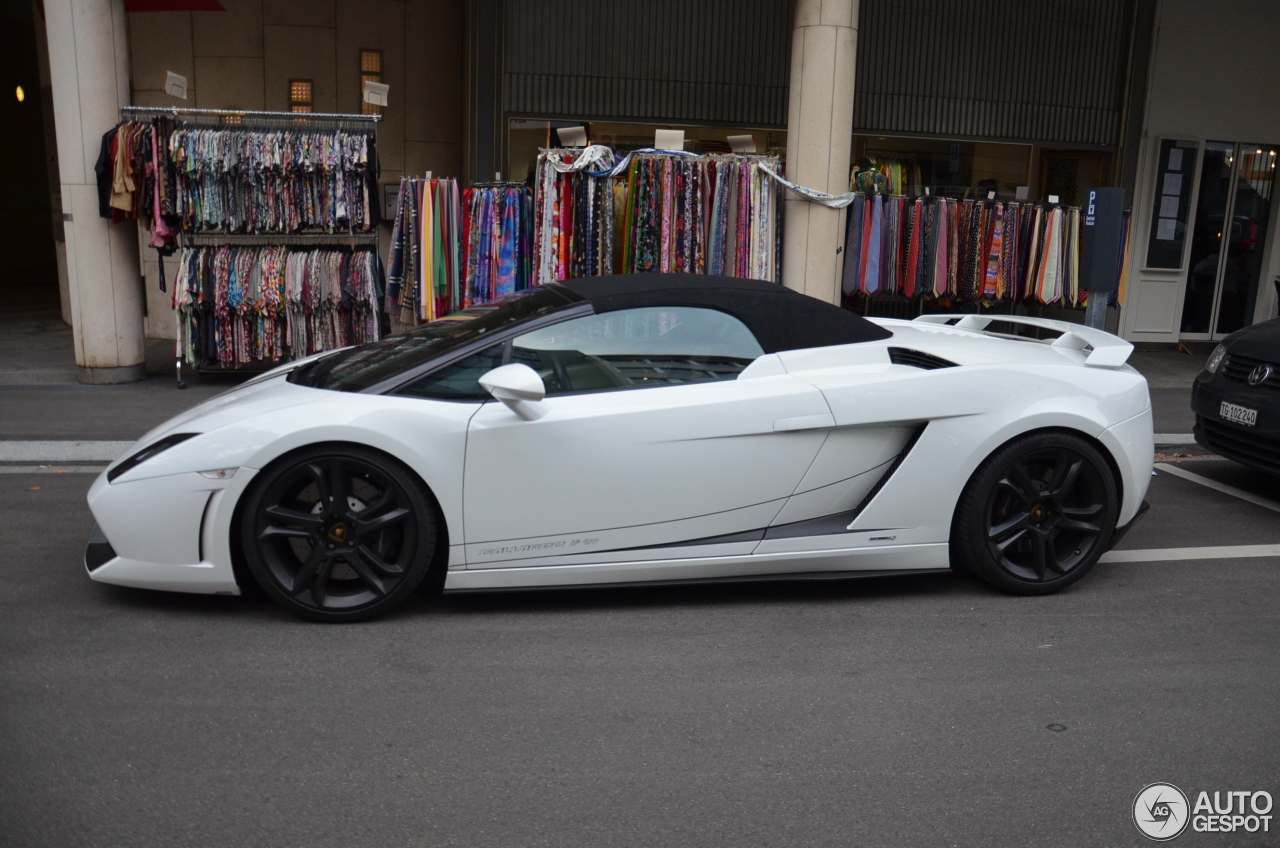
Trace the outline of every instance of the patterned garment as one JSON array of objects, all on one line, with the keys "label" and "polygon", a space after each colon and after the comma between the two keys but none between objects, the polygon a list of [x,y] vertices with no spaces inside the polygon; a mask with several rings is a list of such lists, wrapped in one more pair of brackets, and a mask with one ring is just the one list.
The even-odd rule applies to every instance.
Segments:
[{"label": "patterned garment", "polygon": [[910,215],[910,233],[905,264],[905,273],[903,283],[903,294],[909,298],[916,297],[918,285],[918,277],[921,267],[921,250],[923,230],[923,199],[918,198],[911,204]]},{"label": "patterned garment", "polygon": [[846,227],[841,285],[843,294],[850,295],[859,290],[862,261],[863,225],[867,206],[867,198],[863,195],[849,206],[846,213]]},{"label": "patterned garment", "polygon": [[370,232],[378,222],[377,206],[371,202],[370,183],[376,185],[377,162],[372,134],[339,130],[267,130],[211,128],[179,123],[169,134],[162,153],[168,161],[160,167],[173,168],[172,206],[186,232],[207,231],[259,233],[288,233],[313,230],[334,233]]},{"label": "patterned garment", "polygon": [[[541,151],[535,177],[534,261],[540,283],[564,278],[566,273],[581,276],[612,272],[620,264],[622,272],[683,271],[777,279],[778,193],[765,168],[771,163],[777,168],[777,159],[718,155],[701,156],[670,152],[636,151],[605,171],[563,171],[584,154],[571,157],[561,151]],[[614,180],[625,168],[626,178]]]},{"label": "patterned garment", "polygon": [[219,246],[183,248],[174,281],[173,304],[178,320],[177,353],[191,366],[210,368],[239,368],[249,364],[299,358],[320,351],[378,340],[382,290],[381,265],[373,248],[321,247],[299,249],[281,246]]},{"label": "patterned garment", "polygon": [[881,279],[880,266],[880,259],[882,248],[882,240],[884,204],[883,198],[877,194],[872,200],[872,209],[866,232],[867,237],[864,267],[862,278],[861,290],[868,295],[876,295],[880,290]]},{"label": "patterned garment", "polygon": [[1004,205],[997,202],[989,212],[990,227],[985,243],[984,251],[986,258],[983,280],[982,300],[991,305],[1004,296],[1004,285],[1003,266],[1001,262],[1004,239]]}]

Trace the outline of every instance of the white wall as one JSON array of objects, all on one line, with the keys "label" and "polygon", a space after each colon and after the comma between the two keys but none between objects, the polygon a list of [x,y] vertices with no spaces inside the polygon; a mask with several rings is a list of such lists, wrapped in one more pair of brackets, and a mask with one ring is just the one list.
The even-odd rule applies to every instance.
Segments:
[{"label": "white wall", "polygon": [[[1275,0],[1160,0],[1157,10],[1142,143],[1134,202],[1131,277],[1121,321],[1122,334],[1134,341],[1177,342],[1186,272],[1143,271],[1149,229],[1160,138],[1174,138],[1182,140],[1280,143],[1280,3]],[[1280,238],[1280,208],[1273,203],[1255,321],[1276,316],[1277,304],[1273,280],[1280,272],[1280,253],[1276,243]]]}]

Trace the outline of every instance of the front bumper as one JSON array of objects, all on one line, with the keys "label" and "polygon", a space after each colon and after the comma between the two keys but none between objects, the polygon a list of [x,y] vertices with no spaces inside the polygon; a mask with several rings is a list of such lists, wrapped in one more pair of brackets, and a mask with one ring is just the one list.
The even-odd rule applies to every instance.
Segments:
[{"label": "front bumper", "polygon": [[117,554],[103,533],[99,525],[95,523],[84,555],[84,561],[86,569],[91,575],[96,570],[117,558]]},{"label": "front bumper", "polygon": [[250,469],[239,469],[231,478],[215,480],[192,473],[109,483],[104,472],[92,486],[87,499],[96,524],[85,553],[85,567],[93,581],[137,588],[209,594],[240,594],[231,560],[230,541],[234,504],[255,473]]},{"label": "front bumper", "polygon": [[[1276,475],[1280,475],[1280,392],[1270,388],[1250,387],[1245,383],[1227,378],[1220,371],[1217,375],[1200,374],[1193,383],[1191,405],[1196,417],[1194,435],[1197,443],[1221,456]],[[1257,411],[1257,423],[1253,426],[1247,426],[1223,419],[1220,411],[1223,401]]]}]

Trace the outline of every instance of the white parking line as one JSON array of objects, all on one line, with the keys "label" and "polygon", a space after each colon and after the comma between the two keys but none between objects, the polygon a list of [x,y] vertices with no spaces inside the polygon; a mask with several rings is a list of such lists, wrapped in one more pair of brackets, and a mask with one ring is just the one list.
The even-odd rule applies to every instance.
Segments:
[{"label": "white parking line", "polygon": [[108,465],[0,465],[0,474],[39,474],[88,473],[97,474],[104,470]]},{"label": "white parking line", "polygon": [[1269,557],[1280,557],[1280,545],[1235,545],[1229,546],[1195,547],[1109,551],[1100,558],[1099,563],[1146,562]]},{"label": "white parking line", "polygon": [[0,462],[31,462],[40,463],[114,461],[133,445],[133,441],[100,441],[78,440],[56,441],[0,441]]},{"label": "white parking line", "polygon": [[1170,445],[1191,444],[1195,443],[1194,435],[1189,433],[1178,433],[1176,434],[1154,434],[1154,443],[1157,445]]},{"label": "white parking line", "polygon": [[1280,504],[1249,492],[1166,463],[1157,463],[1154,467],[1159,470],[1175,475],[1207,487],[1227,494],[1274,511],[1280,512]]}]

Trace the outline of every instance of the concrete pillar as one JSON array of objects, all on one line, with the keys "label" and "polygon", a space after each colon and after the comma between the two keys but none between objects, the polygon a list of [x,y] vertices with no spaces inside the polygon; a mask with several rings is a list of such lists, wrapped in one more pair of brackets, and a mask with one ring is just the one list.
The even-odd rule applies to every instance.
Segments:
[{"label": "concrete pillar", "polygon": [[116,224],[100,217],[95,169],[103,134],[118,123],[120,106],[129,103],[128,39],[124,0],[44,0],[65,230],[68,280],[76,360],[85,383],[125,383],[146,378],[143,333],[143,285],[140,278],[136,226],[132,221]]},{"label": "concrete pillar", "polygon": [[[797,0],[792,48],[786,167],[787,177],[798,184],[836,195],[848,192],[858,12],[859,0]],[[790,288],[835,304],[840,302],[841,255],[836,252],[843,243],[844,211],[827,208],[786,192],[783,282]]]}]

